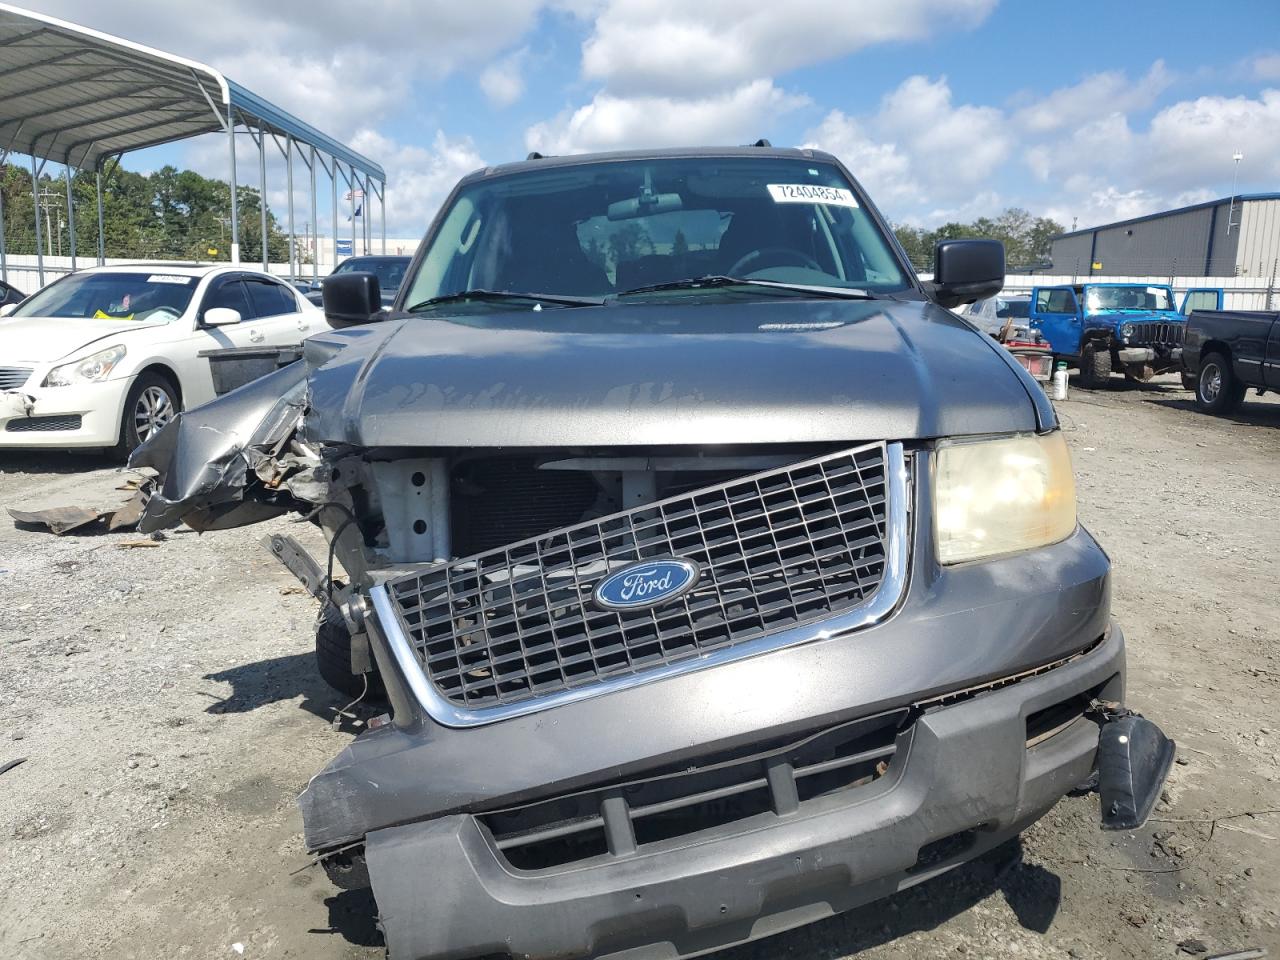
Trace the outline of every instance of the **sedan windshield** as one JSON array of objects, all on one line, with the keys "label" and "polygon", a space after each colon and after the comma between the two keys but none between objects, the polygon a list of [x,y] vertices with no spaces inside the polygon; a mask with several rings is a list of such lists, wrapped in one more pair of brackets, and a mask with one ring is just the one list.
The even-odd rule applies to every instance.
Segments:
[{"label": "sedan windshield", "polygon": [[410,257],[396,258],[387,257],[367,258],[349,258],[332,271],[336,274],[351,272],[367,272],[376,274],[381,291],[393,291],[399,288],[410,261]]},{"label": "sedan windshield", "polygon": [[1167,288],[1159,286],[1140,287],[1136,286],[1089,286],[1086,291],[1085,300],[1086,308],[1090,311],[1131,310],[1156,311],[1168,311],[1173,309],[1170,292]]},{"label": "sedan windshield", "polygon": [[[730,296],[725,278],[879,293],[906,289],[910,283],[886,238],[852,186],[833,164],[814,160],[771,157],[706,157],[670,159],[613,160],[548,167],[475,181],[462,188],[444,214],[404,302],[413,305],[470,291],[517,293],[597,299],[653,286],[652,296],[684,295]],[[732,287],[732,295],[777,296],[779,291],[760,287]],[[721,282],[692,285],[684,282],[708,277]]]},{"label": "sedan windshield", "polygon": [[189,303],[198,283],[198,277],[178,274],[109,271],[100,273],[79,273],[64,277],[25,300],[11,316],[20,317],[133,320],[138,321],[170,321],[182,315]]}]

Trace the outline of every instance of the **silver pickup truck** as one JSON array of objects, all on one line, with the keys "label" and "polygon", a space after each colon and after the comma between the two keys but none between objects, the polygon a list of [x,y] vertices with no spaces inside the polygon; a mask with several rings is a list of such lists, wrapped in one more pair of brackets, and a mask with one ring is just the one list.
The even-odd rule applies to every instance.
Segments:
[{"label": "silver pickup truck", "polygon": [[1133,827],[1145,820],[1174,754],[1171,742],[1124,706],[1124,637],[1111,616],[1109,558],[1078,521],[1068,449],[1046,394],[1003,348],[948,308],[1000,291],[1004,249],[988,240],[940,243],[932,282],[918,280],[885,222],[845,167],[823,152],[756,147],[543,158],[480,170],[459,182],[431,226],[389,311],[372,274],[333,275],[323,286],[330,331],[305,341],[302,360],[182,415],[133,458],[163,474],[141,526],[216,530],[294,511],[324,526],[331,552],[310,564],[325,606],[318,643],[321,667],[336,686],[388,702],[390,721],[360,735],[312,780],[300,798],[307,844],[342,885],[370,884],[391,958],[687,957],[787,929],[920,883],[1019,834],[1074,788],[1099,781],[1104,827]]}]

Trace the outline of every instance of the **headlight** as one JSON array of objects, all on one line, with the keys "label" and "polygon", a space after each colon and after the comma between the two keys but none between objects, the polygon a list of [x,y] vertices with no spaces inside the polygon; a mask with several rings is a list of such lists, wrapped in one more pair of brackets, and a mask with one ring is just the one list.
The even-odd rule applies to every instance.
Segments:
[{"label": "headlight", "polygon": [[127,351],[123,345],[116,345],[76,361],[56,367],[49,372],[43,385],[47,387],[67,386],[78,383],[99,382],[106,379],[125,356]]},{"label": "headlight", "polygon": [[1126,340],[1133,336],[1134,332],[1134,326],[1130,323],[1124,323],[1120,328],[1119,332],[1121,337]]},{"label": "headlight", "polygon": [[941,563],[950,564],[994,556],[1060,542],[1073,532],[1077,520],[1074,481],[1067,446],[1061,430],[1045,435],[1022,435],[992,440],[942,442],[936,450],[935,503],[938,552]]}]

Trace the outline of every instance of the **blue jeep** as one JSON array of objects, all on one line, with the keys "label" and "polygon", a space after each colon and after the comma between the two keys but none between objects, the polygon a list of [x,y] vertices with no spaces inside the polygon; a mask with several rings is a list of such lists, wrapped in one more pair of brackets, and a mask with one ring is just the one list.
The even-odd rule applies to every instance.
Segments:
[{"label": "blue jeep", "polygon": [[1179,369],[1186,317],[1192,310],[1221,309],[1223,296],[1222,288],[1195,288],[1186,292],[1180,310],[1176,308],[1173,290],[1167,285],[1127,283],[1102,283],[1037,287],[1033,289],[1030,312],[1031,327],[1039,329],[1052,348],[1056,360],[1063,360],[1080,369],[1082,385],[1089,389],[1107,385],[1113,372],[1122,372],[1127,379],[1145,381],[1160,373]]}]

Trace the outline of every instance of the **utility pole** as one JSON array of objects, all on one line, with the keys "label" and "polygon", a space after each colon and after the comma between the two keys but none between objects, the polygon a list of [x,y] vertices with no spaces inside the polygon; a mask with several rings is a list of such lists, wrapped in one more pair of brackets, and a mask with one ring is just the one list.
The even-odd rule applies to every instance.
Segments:
[{"label": "utility pole", "polygon": [[[50,210],[49,205],[51,197],[57,197],[57,194],[51,189],[46,187],[40,191],[40,198],[44,204],[46,251],[46,256],[53,256],[53,234],[51,226]],[[61,254],[60,247],[60,232],[62,224],[59,221],[59,235],[58,239],[59,255]]]}]

